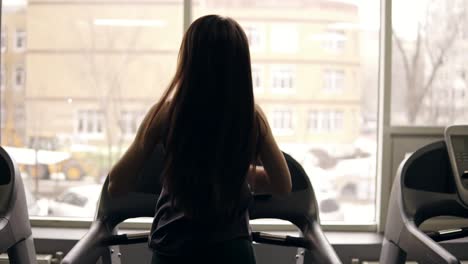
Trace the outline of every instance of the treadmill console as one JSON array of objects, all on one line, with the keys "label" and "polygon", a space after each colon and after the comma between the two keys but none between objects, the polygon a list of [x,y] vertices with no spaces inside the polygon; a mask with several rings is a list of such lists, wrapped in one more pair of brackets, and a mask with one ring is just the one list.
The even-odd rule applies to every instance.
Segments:
[{"label": "treadmill console", "polygon": [[445,131],[445,139],[447,147],[449,157],[457,189],[460,197],[463,202],[468,206],[468,125],[465,126],[461,125],[447,127]]}]

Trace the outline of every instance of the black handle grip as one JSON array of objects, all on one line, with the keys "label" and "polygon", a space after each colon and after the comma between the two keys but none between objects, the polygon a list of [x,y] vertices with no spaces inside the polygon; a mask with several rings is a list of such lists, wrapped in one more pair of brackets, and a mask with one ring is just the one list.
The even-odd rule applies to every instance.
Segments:
[{"label": "black handle grip", "polygon": [[253,196],[254,200],[267,200],[271,199],[272,195],[270,194],[254,194]]},{"label": "black handle grip", "polygon": [[463,238],[468,236],[468,227],[460,227],[462,228],[450,229],[446,230],[434,231],[426,232],[425,234],[435,241],[438,242],[455,239],[459,238]]},{"label": "black handle grip", "polygon": [[129,234],[130,235],[125,234],[117,235],[112,235],[103,239],[100,244],[104,246],[121,245],[127,245],[132,244],[147,243],[148,241],[148,235],[147,233],[144,233],[135,235]]},{"label": "black handle grip", "polygon": [[308,248],[309,244],[310,244],[308,240],[302,237],[284,236],[272,234],[261,232],[252,232],[252,237],[254,242],[261,243],[270,244],[284,246],[293,247]]}]

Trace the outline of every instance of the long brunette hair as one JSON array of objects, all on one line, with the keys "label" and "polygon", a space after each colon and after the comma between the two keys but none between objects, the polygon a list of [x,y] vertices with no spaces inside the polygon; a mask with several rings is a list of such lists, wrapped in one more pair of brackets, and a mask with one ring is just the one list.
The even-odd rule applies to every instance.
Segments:
[{"label": "long brunette hair", "polygon": [[238,206],[243,187],[250,164],[254,163],[258,130],[255,112],[249,49],[247,38],[239,24],[232,19],[215,15],[209,15],[200,18],[193,22],[185,34],[180,48],[177,68],[174,78],[160,100],[153,118],[166,106],[168,115],[168,133],[165,139],[166,157],[162,181],[174,204],[188,216],[195,218],[208,215],[213,216],[230,217]]}]

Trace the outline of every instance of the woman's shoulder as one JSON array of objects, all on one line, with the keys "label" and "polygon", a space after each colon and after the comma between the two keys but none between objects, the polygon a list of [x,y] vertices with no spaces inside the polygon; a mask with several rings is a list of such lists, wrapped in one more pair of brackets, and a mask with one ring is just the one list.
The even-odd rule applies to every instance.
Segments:
[{"label": "woman's shoulder", "polygon": [[142,137],[143,135],[142,142],[146,145],[154,145],[152,144],[146,144],[149,142],[154,143],[153,141],[159,142],[164,141],[167,133],[168,125],[169,108],[170,104],[166,102],[159,102],[153,104],[149,110],[146,116],[143,120],[141,125],[142,129]]},{"label": "woman's shoulder", "polygon": [[257,104],[255,104],[255,113],[256,121],[258,124],[260,135],[263,136],[266,134],[269,128],[268,121],[266,116],[262,108]]},{"label": "woman's shoulder", "polygon": [[168,118],[170,106],[171,105],[170,101],[165,101],[167,102],[158,102],[153,105],[150,109],[149,114],[152,118],[151,123],[154,125],[158,125],[165,124]]}]

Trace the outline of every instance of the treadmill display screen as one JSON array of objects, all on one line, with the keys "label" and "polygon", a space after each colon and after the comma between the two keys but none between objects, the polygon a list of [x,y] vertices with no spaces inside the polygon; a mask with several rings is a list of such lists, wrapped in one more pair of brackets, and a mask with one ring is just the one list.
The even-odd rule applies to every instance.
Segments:
[{"label": "treadmill display screen", "polygon": [[456,136],[451,136],[451,139],[452,147],[454,151],[454,155],[457,166],[457,168],[459,175],[462,179],[468,179],[468,136],[464,136],[458,135]]},{"label": "treadmill display screen", "polygon": [[454,151],[456,152],[465,153],[468,155],[468,136],[452,136],[451,139]]}]

